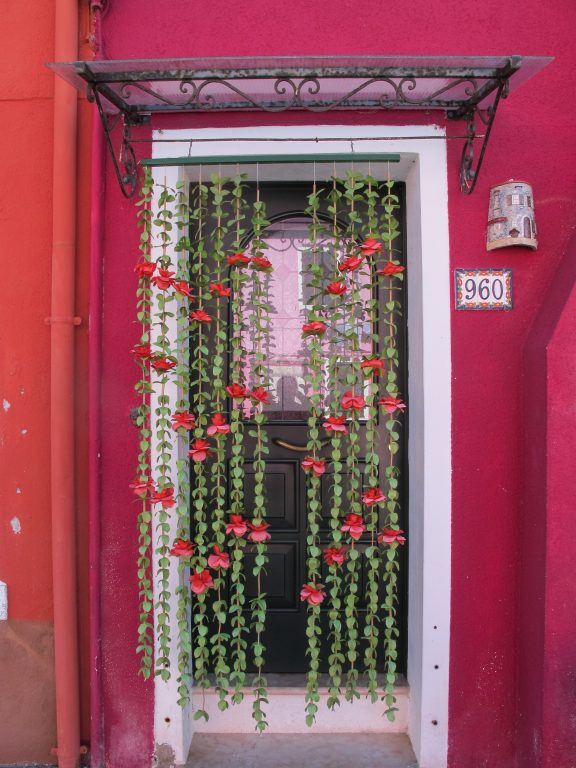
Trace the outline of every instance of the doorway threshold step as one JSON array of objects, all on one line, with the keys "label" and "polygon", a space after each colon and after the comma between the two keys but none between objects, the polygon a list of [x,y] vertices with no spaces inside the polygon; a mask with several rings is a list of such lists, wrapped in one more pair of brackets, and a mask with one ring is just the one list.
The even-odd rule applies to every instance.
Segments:
[{"label": "doorway threshold step", "polygon": [[[366,690],[360,689],[361,697],[350,704],[341,696],[341,704],[332,710],[327,707],[328,689],[322,686],[319,691],[320,699],[316,721],[312,729],[307,727],[305,721],[305,688],[299,685],[297,680],[289,681],[283,679],[284,685],[268,685],[268,704],[263,706],[269,726],[267,734],[369,734],[406,733],[408,724],[409,690],[408,685],[398,685],[396,689],[396,711],[394,721],[390,722],[384,714],[385,706],[381,700],[373,704],[366,696]],[[192,689],[192,711],[202,708],[209,714],[209,721],[195,720],[191,729],[196,733],[241,734],[251,735],[254,731],[254,721],[252,717],[252,691],[246,688],[244,700],[240,704],[231,706],[224,712],[218,711],[218,694],[211,688],[203,691]]]},{"label": "doorway threshold step", "polygon": [[218,766],[233,766],[237,768],[301,768],[306,765],[315,768],[349,768],[356,765],[365,768],[419,768],[407,734],[393,734],[345,735],[336,733],[328,735],[308,733],[299,735],[258,734],[194,734],[189,759],[184,768],[214,768]]}]

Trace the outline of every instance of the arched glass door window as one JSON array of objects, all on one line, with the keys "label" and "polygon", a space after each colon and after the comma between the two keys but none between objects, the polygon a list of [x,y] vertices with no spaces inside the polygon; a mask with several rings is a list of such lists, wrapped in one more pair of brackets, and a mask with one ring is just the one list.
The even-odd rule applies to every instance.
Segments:
[{"label": "arched glass door window", "polygon": [[[312,261],[322,265],[326,281],[335,279],[335,264],[346,255],[346,242],[335,240],[329,228],[317,235],[314,248],[310,236],[311,219],[304,215],[289,214],[274,220],[262,235],[266,246],[265,255],[273,265],[272,271],[262,274],[267,300],[270,306],[270,330],[265,351],[272,402],[265,407],[269,421],[306,421],[310,406],[306,384],[307,346],[302,337],[302,325],[308,321],[308,312],[313,299],[325,307],[328,329],[322,341],[326,367],[326,383],[328,379],[328,362],[330,353],[339,343],[340,335],[356,323],[363,322],[352,315],[338,327],[330,324],[329,319],[334,297],[329,294],[313,297],[306,271]],[[246,351],[245,379],[248,387],[252,385],[249,361],[255,350],[250,318],[253,310],[249,300],[250,292],[249,283],[245,283],[240,303],[243,323],[243,347]],[[360,342],[359,349],[354,356],[357,361],[372,354],[371,328],[365,322],[358,330]],[[361,302],[370,299],[369,277],[366,271],[358,271],[352,278],[348,275],[337,275],[340,281],[348,283],[352,279],[358,280]],[[341,390],[345,391],[346,361],[340,370]],[[245,407],[245,416],[249,417],[250,407],[248,402]],[[246,255],[251,255],[249,242]],[[351,355],[347,360],[348,368],[352,360]],[[325,382],[323,394],[327,394]]]}]

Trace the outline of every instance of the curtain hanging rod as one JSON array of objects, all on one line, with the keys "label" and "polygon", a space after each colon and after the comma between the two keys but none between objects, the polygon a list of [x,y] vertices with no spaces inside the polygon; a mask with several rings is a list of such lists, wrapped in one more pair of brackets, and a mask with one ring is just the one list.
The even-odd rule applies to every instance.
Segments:
[{"label": "curtain hanging rod", "polygon": [[348,153],[329,153],[304,155],[300,154],[282,155],[238,155],[233,157],[229,155],[223,155],[196,157],[155,158],[142,160],[140,165],[150,167],[163,167],[189,165],[217,165],[272,164],[314,162],[319,163],[350,162],[400,162],[400,155],[387,153],[362,153],[350,152]]},{"label": "curtain hanging rod", "polygon": [[[192,144],[214,142],[291,142],[310,142],[317,143],[329,141],[334,142],[345,142],[349,144],[361,141],[391,141],[414,140],[439,140],[458,139],[460,140],[468,138],[466,135],[440,135],[436,136],[424,135],[419,136],[390,136],[368,137],[356,137],[353,139],[343,137],[313,138],[296,137],[298,138],[280,137],[276,138],[270,137],[248,137],[240,138],[236,137],[214,138],[197,138],[193,139],[171,138],[130,138],[131,143],[185,143]],[[485,134],[476,134],[476,139],[483,139]]]}]

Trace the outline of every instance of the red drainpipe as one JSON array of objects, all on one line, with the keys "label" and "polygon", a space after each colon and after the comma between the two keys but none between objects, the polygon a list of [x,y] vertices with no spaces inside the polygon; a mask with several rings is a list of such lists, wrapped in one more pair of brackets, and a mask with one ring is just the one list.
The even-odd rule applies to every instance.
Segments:
[{"label": "red drainpipe", "polygon": [[[76,91],[57,76],[54,85],[53,189],[53,225],[50,328],[51,340],[50,402],[51,434],[50,454],[51,470],[52,556],[54,608],[54,637],[56,692],[57,741],[56,751],[59,768],[78,768],[80,753],[79,661],[77,607],[77,561],[74,459],[74,362],[75,326],[78,322],[74,315],[75,301],[77,102]],[[78,43],[78,0],[55,0],[55,61],[68,61],[77,59]]]}]

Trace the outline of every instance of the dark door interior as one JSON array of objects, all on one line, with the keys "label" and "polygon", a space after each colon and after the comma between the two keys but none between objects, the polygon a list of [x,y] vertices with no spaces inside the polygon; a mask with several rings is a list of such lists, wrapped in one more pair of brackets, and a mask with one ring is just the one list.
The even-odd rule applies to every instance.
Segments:
[{"label": "dark door interior", "polygon": [[[299,383],[303,349],[295,347],[295,336],[300,337],[305,287],[298,273],[300,267],[299,242],[307,232],[308,221],[304,215],[311,184],[297,183],[266,183],[260,185],[260,197],[265,201],[270,225],[266,239],[269,245],[266,255],[274,264],[274,277],[280,288],[271,296],[274,309],[270,326],[275,343],[272,377],[274,403],[267,407],[268,422],[266,427],[270,452],[268,456],[265,481],[271,538],[268,548],[269,561],[265,586],[268,610],[267,627],[263,641],[266,647],[266,673],[301,673],[306,671],[306,604],[300,602],[299,592],[306,579],[306,478],[299,464],[306,454],[308,406]],[[406,578],[405,553],[401,552],[401,566],[398,623],[400,634],[398,672],[405,671],[406,617]],[[329,510],[330,468],[322,479],[323,516],[326,521],[322,534],[322,544],[330,546]],[[250,549],[246,549],[246,589],[248,599],[256,594],[256,580],[251,576],[252,566]],[[246,462],[245,507],[250,511],[254,492],[251,477],[251,462]],[[401,229],[404,215],[404,186],[396,185],[401,202]],[[404,246],[396,240],[395,257],[403,260]],[[406,489],[406,461],[401,457],[403,482]],[[246,437],[246,456],[252,452],[251,438]],[[364,592],[365,571],[362,567],[360,594]],[[406,510],[401,528],[407,529]],[[254,196],[255,190],[250,187],[247,197]],[[364,611],[361,598],[358,612]],[[358,546],[362,551],[362,539]]]}]

